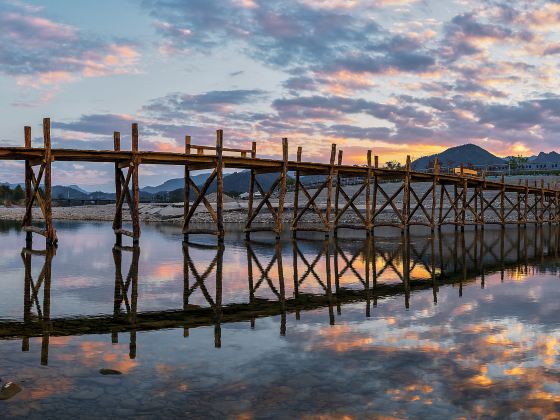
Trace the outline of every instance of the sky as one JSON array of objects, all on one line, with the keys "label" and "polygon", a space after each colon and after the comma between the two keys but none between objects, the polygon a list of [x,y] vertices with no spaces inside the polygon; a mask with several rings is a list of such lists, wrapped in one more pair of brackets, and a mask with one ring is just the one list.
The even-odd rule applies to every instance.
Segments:
[{"label": "sky", "polygon": [[[291,157],[303,145],[303,160],[327,161],[332,142],[344,151],[345,163],[364,163],[368,148],[383,162],[433,154],[455,145],[474,143],[499,156],[528,155],[556,150],[560,142],[560,0],[509,1],[425,0],[98,0],[94,2],[0,0],[0,145],[22,146],[24,124],[33,127],[33,145],[41,146],[41,118],[51,117],[53,147],[112,150],[112,132],[121,131],[124,148],[130,147],[130,123],[140,123],[140,150],[184,151],[184,135],[191,135],[193,144],[213,145],[216,129],[223,129],[226,147],[247,147],[256,139],[258,156],[279,157],[282,137],[288,137]],[[55,163],[54,184],[77,184],[90,190],[113,190],[113,165],[86,163]],[[180,169],[145,165],[140,170],[141,185],[155,185],[182,174]],[[22,162],[0,162],[0,182],[20,182],[24,176]]]}]

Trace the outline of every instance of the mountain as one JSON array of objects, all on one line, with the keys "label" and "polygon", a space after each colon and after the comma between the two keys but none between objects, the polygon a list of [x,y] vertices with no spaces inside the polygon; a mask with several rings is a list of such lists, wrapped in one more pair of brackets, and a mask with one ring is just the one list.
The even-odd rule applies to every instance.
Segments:
[{"label": "mountain", "polygon": [[[149,186],[141,188],[141,191],[146,193],[155,194],[161,192],[168,192],[183,188],[184,184],[184,178],[174,178],[168,180],[161,184],[157,186]],[[194,183],[198,186],[202,185],[210,175],[210,173],[204,173],[197,175],[191,176]]]},{"label": "mountain", "polygon": [[[237,172],[224,176],[224,192],[227,194],[231,194],[247,192],[249,191],[250,183],[250,171],[245,171]],[[266,192],[277,178],[280,175],[276,173],[266,173],[264,174],[258,174],[257,179],[259,183]],[[215,180],[209,187],[209,193],[215,192],[217,188]],[[258,191],[256,185],[254,190]]]},{"label": "mountain", "polygon": [[531,163],[538,163],[536,164],[545,163],[560,163],[560,154],[554,151],[548,153],[542,152],[541,152],[535,157],[531,160]]},{"label": "mountain", "polygon": [[[249,191],[250,179],[250,170],[236,172],[231,174],[225,175],[223,180],[224,184],[224,192],[229,195],[234,196],[241,193]],[[276,173],[266,173],[264,174],[258,174],[257,179],[259,183],[266,192],[280,175]],[[168,193],[171,201],[178,201],[182,200],[183,194],[183,188],[182,187]],[[214,180],[208,189],[207,194],[216,192],[217,188],[216,180]],[[191,199],[195,197],[195,193],[191,190]],[[255,185],[255,190],[257,193],[258,190]],[[288,177],[289,181],[292,177]]]},{"label": "mountain", "polygon": [[467,144],[459,146],[453,147],[447,149],[441,153],[423,157],[414,161],[411,166],[413,170],[420,170],[427,169],[433,165],[433,160],[437,158],[442,166],[447,167],[455,167],[460,166],[461,163],[468,166],[503,164],[504,160],[492,154],[479,146],[472,144]]},{"label": "mountain", "polygon": [[76,190],[81,192],[85,194],[89,194],[89,192],[83,189],[77,185],[73,184],[71,185],[68,186],[68,187]]},{"label": "mountain", "polygon": [[89,198],[89,193],[85,193],[79,190],[69,186],[64,186],[56,185],[52,187],[52,195],[53,199],[85,199]]}]

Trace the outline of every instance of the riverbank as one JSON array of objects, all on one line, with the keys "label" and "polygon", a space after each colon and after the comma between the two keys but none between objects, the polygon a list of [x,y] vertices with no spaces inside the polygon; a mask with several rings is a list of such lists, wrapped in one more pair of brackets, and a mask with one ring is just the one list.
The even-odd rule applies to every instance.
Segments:
[{"label": "riverbank", "polygon": [[[58,220],[97,221],[112,221],[115,213],[115,203],[104,205],[88,205],[68,207],[53,207],[53,219]],[[159,223],[182,224],[184,213],[183,202],[178,203],[141,203],[139,207],[140,218],[142,223]],[[245,223],[247,219],[248,207],[248,201],[225,196],[223,213],[224,223]],[[0,207],[0,220],[20,220],[24,217],[25,207],[21,206]],[[384,223],[399,223],[398,216],[391,206],[386,206],[382,212],[376,216],[376,221]],[[203,204],[197,208],[192,220],[193,223],[207,223],[212,222],[211,216]],[[293,212],[294,192],[287,192],[284,210],[284,222],[290,222],[293,218]],[[268,224],[273,222],[273,217],[265,206],[254,220],[254,224]],[[365,215],[366,193],[362,192],[354,201],[355,208]],[[432,185],[431,183],[415,183],[413,188],[418,197],[422,197]],[[350,207],[341,219],[342,223],[357,222],[359,216]],[[327,207],[327,191],[323,190],[316,198],[316,205],[323,210]],[[388,183],[381,186],[389,197],[394,195],[399,187],[400,183]],[[320,220],[310,209],[301,219],[301,223],[316,223]],[[512,205],[506,202],[506,212],[509,220],[517,220],[517,211],[508,212]],[[344,189],[351,198],[360,186],[345,186]],[[402,209],[402,192],[394,199],[393,203],[397,209]],[[486,222],[498,221],[495,213],[487,210],[486,215]],[[422,211],[418,209],[412,217],[413,221],[424,220]],[[423,203],[427,213],[431,214],[431,199],[429,196]],[[39,208],[33,208],[33,220],[41,220],[42,216]],[[443,215],[452,207],[448,200],[444,198]],[[386,200],[379,193],[376,208],[383,206]],[[484,193],[487,202],[491,201],[496,193],[491,191]],[[123,214],[124,221],[130,221],[130,215],[125,204]],[[215,208],[215,194],[211,194],[207,197]],[[273,207],[277,208],[278,202],[277,198],[271,198],[270,202]],[[338,208],[343,208],[346,202],[341,195]],[[515,202],[515,193],[507,193],[510,201]],[[305,197],[300,196],[300,209],[306,202]],[[467,210],[466,221],[472,220],[472,213]],[[310,195],[314,195],[314,190],[309,190]],[[257,207],[258,198],[253,206]],[[331,213],[334,215],[334,205]],[[439,201],[439,190],[437,194]]]}]

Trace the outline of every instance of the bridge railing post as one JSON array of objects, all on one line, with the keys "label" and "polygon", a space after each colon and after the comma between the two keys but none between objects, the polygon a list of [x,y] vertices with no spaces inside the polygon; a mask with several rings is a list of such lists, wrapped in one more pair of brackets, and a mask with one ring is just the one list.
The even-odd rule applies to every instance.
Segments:
[{"label": "bridge railing post", "polygon": [[133,229],[133,242],[136,246],[139,242],[140,234],[139,205],[139,168],[140,160],[138,154],[139,147],[138,124],[133,122],[132,127],[132,150],[133,160],[132,162],[133,166],[128,170],[132,170],[132,203],[133,207],[131,212]]}]

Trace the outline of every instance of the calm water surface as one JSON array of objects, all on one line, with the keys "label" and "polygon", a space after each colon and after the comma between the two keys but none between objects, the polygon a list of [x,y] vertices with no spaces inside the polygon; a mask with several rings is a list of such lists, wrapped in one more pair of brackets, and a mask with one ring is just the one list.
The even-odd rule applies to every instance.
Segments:
[{"label": "calm water surface", "polygon": [[[183,246],[180,231],[172,227],[144,226],[140,248],[115,249],[110,223],[58,223],[59,246],[56,252],[32,253],[24,249],[25,237],[11,223],[0,224],[0,379],[17,383],[23,390],[8,400],[0,400],[0,417],[43,418],[89,418],[118,416],[143,418],[332,418],[395,417],[478,418],[486,416],[536,418],[552,415],[560,408],[560,333],[559,230],[555,227],[457,232],[449,231],[433,237],[422,231],[405,237],[386,231],[369,240],[358,235],[326,241],[321,237],[293,242],[288,234],[277,243],[265,236],[248,243],[238,231],[227,234],[224,247],[215,247],[213,238],[196,238],[197,243]],[[103,368],[120,370],[121,375],[100,375]],[[45,249],[38,240],[33,246]]]}]

